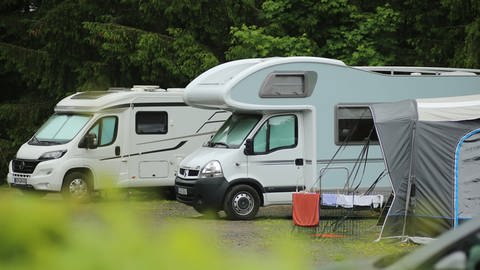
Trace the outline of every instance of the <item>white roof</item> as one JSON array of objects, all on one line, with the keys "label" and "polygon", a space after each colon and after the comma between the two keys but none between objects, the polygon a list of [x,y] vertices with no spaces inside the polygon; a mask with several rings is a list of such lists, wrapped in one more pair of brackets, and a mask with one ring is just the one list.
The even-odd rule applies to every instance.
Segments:
[{"label": "white roof", "polygon": [[477,119],[480,118],[480,95],[468,95],[466,96],[446,97],[440,98],[416,99],[418,115],[418,120],[429,121],[457,121]]},{"label": "white roof", "polygon": [[91,113],[104,110],[125,108],[129,107],[133,104],[146,103],[156,104],[167,103],[183,103],[183,89],[178,88],[172,89],[172,91],[159,88],[158,86],[142,86],[136,85],[130,89],[123,89],[117,88],[113,90],[103,91],[78,92],[63,99],[56,105],[55,112],[80,112]]},{"label": "white roof", "polygon": [[237,60],[218,65],[208,70],[200,75],[187,85],[185,92],[184,99],[186,103],[192,106],[208,108],[227,108],[233,101],[229,99],[229,93],[237,83],[249,76],[264,68],[282,64],[295,63],[318,63],[335,65],[340,66],[346,66],[345,63],[339,60],[316,57],[274,57],[270,58],[257,58]]}]

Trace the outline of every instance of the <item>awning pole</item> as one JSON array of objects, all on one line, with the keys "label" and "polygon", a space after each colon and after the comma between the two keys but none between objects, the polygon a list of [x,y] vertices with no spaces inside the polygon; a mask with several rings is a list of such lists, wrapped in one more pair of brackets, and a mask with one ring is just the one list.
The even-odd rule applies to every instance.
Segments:
[{"label": "awning pole", "polygon": [[[416,130],[416,120],[413,124],[412,137],[411,144],[410,165],[408,179],[407,192],[405,206],[405,210],[403,227],[402,232],[402,237],[405,237],[406,226],[407,222],[407,217],[409,208],[411,191],[412,182],[411,180],[413,176],[413,166],[414,150],[414,146]],[[405,242],[408,239],[404,239]]]}]

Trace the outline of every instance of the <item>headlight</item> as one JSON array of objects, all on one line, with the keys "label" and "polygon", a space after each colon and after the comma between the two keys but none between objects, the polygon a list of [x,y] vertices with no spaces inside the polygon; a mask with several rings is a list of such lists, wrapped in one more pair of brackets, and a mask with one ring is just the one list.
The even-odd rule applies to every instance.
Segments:
[{"label": "headlight", "polygon": [[68,150],[57,150],[59,151],[55,151],[47,152],[41,155],[39,159],[42,160],[48,160],[61,158],[67,151]]},{"label": "headlight", "polygon": [[222,168],[219,161],[213,160],[206,164],[201,171],[199,177],[202,178],[221,177],[223,177],[223,173]]}]

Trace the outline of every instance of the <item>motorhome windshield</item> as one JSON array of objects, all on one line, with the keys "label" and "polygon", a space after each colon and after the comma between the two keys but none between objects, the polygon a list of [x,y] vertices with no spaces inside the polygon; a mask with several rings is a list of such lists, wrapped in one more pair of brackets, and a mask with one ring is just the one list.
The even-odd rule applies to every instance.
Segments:
[{"label": "motorhome windshield", "polygon": [[47,120],[29,142],[29,144],[34,145],[48,145],[63,144],[68,142],[74,138],[78,133],[85,125],[91,117],[90,115],[72,114],[54,114]]},{"label": "motorhome windshield", "polygon": [[215,147],[238,148],[242,143],[246,137],[255,126],[261,118],[261,115],[249,114],[232,114],[229,118],[216,133],[213,138],[209,141],[207,146],[211,147]]}]

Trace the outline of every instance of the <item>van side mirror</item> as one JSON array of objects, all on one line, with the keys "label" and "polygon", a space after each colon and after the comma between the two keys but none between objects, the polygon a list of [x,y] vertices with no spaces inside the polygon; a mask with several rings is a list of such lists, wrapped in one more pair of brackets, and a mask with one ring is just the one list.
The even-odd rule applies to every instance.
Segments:
[{"label": "van side mirror", "polygon": [[98,146],[98,140],[96,134],[91,133],[87,133],[82,139],[79,144],[79,148],[96,149]]},{"label": "van side mirror", "polygon": [[254,151],[253,146],[253,141],[252,139],[248,139],[245,141],[245,145],[244,154],[247,155],[253,155]]}]

